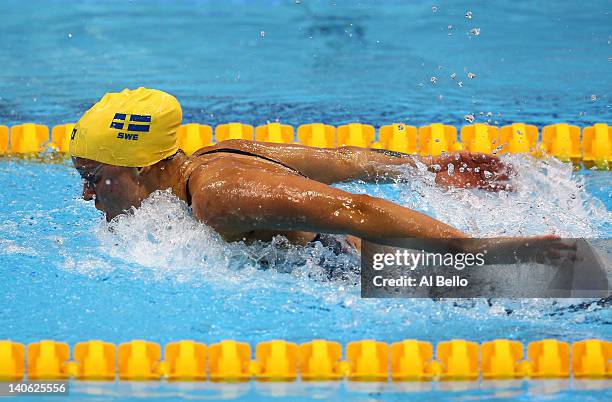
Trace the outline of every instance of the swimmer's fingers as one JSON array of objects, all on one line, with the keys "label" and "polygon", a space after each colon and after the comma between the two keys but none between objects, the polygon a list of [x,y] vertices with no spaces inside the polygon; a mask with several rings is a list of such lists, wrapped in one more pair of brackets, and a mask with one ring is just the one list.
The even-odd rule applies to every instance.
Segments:
[{"label": "swimmer's fingers", "polygon": [[560,265],[567,261],[573,262],[577,260],[577,245],[575,240],[558,240],[558,237],[543,236],[540,238],[545,241],[543,248],[536,259],[537,262],[550,264],[553,265]]},{"label": "swimmer's fingers", "polygon": [[461,152],[455,155],[455,159],[458,163],[458,174],[473,175],[475,180],[473,183],[476,187],[489,191],[497,192],[502,190],[507,191],[513,191],[514,189],[510,183],[510,179],[514,174],[512,166],[502,161],[495,155],[476,153]]},{"label": "swimmer's fingers", "polygon": [[514,192],[515,190],[514,186],[508,181],[504,181],[492,182],[483,180],[479,182],[478,187],[484,190],[494,192],[505,191],[510,192]]},{"label": "swimmer's fingers", "polygon": [[500,160],[500,158],[494,155],[478,154],[474,154],[474,158],[478,163],[479,170],[484,177],[488,176],[500,181],[508,180],[515,175],[513,166]]}]

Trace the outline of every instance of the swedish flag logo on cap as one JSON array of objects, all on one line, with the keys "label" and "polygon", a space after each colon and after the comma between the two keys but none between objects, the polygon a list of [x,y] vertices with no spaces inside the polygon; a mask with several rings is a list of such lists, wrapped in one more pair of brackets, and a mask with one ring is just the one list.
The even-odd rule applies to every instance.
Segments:
[{"label": "swedish flag logo on cap", "polygon": [[110,128],[121,130],[129,132],[149,132],[151,123],[151,115],[139,115],[135,114],[115,113],[114,117],[111,123]]}]

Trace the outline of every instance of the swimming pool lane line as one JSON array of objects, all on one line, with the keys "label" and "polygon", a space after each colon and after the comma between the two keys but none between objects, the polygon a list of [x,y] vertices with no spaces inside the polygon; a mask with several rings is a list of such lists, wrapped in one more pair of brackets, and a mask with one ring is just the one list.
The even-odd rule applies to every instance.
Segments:
[{"label": "swimming pool lane line", "polygon": [[[530,154],[536,156],[550,155],[566,162],[572,162],[577,169],[581,167],[608,170],[612,159],[612,126],[605,123],[597,123],[592,126],[581,128],[577,126],[561,123],[544,126],[541,131],[533,124],[515,123],[501,127],[480,123],[461,126],[459,139],[456,126],[434,123],[419,128],[402,123],[395,123],[379,127],[378,136],[374,126],[360,123],[352,123],[336,127],[320,123],[303,124],[298,127],[296,136],[292,126],[275,122],[255,127],[247,124],[237,123],[219,124],[214,130],[211,126],[194,123],[180,125],[177,134],[177,145],[189,155],[199,149],[227,139],[255,140],[278,143],[297,143],[315,147],[330,148],[340,146],[354,146],[382,149],[410,154],[433,155],[462,150],[490,154]],[[9,127],[0,125],[0,155],[32,155],[48,150],[62,154],[68,153],[70,140],[75,130],[75,123],[57,125],[52,128],[50,137],[48,127],[40,124],[24,123]],[[122,138],[135,138],[139,137],[123,136]]]},{"label": "swimming pool lane line", "polygon": [[192,340],[183,340],[165,344],[163,361],[161,344],[143,340],[133,340],[119,345],[97,340],[76,343],[72,349],[67,343],[50,340],[43,340],[26,345],[8,340],[0,340],[0,380],[19,381],[26,377],[30,380],[116,380],[218,381],[229,382],[254,380],[263,381],[326,381],[341,380],[375,382],[398,381],[459,381],[541,379],[545,378],[608,379],[612,378],[612,341],[589,339],[572,343],[551,339],[529,342],[525,357],[523,343],[515,340],[499,339],[481,343],[458,339],[438,342],[434,351],[433,345],[429,342],[410,339],[390,344],[369,339],[350,342],[346,345],[343,358],[341,343],[318,339],[300,345],[282,340],[260,342],[256,345],[254,359],[249,344],[232,340],[224,340],[209,346]]}]

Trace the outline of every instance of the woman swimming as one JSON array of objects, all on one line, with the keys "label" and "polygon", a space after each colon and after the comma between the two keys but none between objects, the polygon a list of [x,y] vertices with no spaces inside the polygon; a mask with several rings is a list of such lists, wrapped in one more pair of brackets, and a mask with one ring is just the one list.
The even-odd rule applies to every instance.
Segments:
[{"label": "woman swimming", "polygon": [[[181,108],[175,97],[161,91],[139,88],[106,95],[83,115],[73,131],[70,149],[74,165],[83,178],[83,199],[95,201],[96,208],[105,212],[107,221],[137,206],[154,191],[170,188],[176,196],[190,205],[195,218],[215,229],[227,240],[268,240],[280,233],[296,244],[306,244],[322,234],[345,234],[359,247],[359,238],[391,246],[395,238],[439,238],[458,239],[468,237],[465,233],[431,217],[383,199],[361,194],[354,194],[329,186],[333,183],[351,180],[382,181],[394,179],[406,168],[416,169],[419,164],[436,173],[436,183],[443,186],[472,187],[496,191],[507,188],[510,169],[495,156],[469,153],[458,153],[433,157],[408,155],[355,147],[343,147],[331,149],[316,148],[295,144],[281,144],[239,140],[228,140],[199,150],[188,157],[176,146],[176,132],[181,122]],[[450,173],[446,167],[451,163],[465,167]]]}]

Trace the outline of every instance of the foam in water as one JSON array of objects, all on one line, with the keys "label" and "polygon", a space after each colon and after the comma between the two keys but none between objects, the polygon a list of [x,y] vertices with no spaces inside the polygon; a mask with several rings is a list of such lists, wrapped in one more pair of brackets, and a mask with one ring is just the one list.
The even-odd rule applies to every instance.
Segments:
[{"label": "foam in water", "polygon": [[[145,200],[140,208],[132,210],[130,214],[121,215],[108,224],[103,224],[100,228],[98,234],[103,250],[115,258],[138,264],[166,277],[168,273],[174,274],[176,280],[183,281],[206,277],[206,281],[213,281],[220,285],[229,281],[241,281],[246,277],[259,275],[270,276],[271,272],[328,279],[338,275],[336,271],[341,271],[346,279],[352,270],[338,270],[348,265],[358,267],[358,255],[345,255],[337,256],[330,250],[318,243],[306,247],[291,245],[283,236],[277,236],[271,243],[257,242],[250,244],[239,242],[227,243],[211,228],[198,222],[194,219],[188,206],[167,191],[158,191]],[[249,287],[253,282],[244,284]],[[354,276],[352,282],[356,282]]]},{"label": "foam in water", "polygon": [[490,237],[499,236],[522,236],[546,234],[554,234],[564,237],[576,237],[593,238],[605,236],[601,228],[607,222],[612,222],[612,215],[601,201],[592,197],[586,192],[583,178],[572,174],[572,164],[563,163],[553,158],[541,159],[513,155],[503,159],[512,164],[517,172],[513,183],[515,191],[494,193],[480,190],[458,189],[447,190],[434,185],[433,173],[419,172],[417,176],[426,176],[424,181],[412,176],[402,187],[406,187],[402,192],[401,203],[410,208],[423,211],[474,236]]}]

